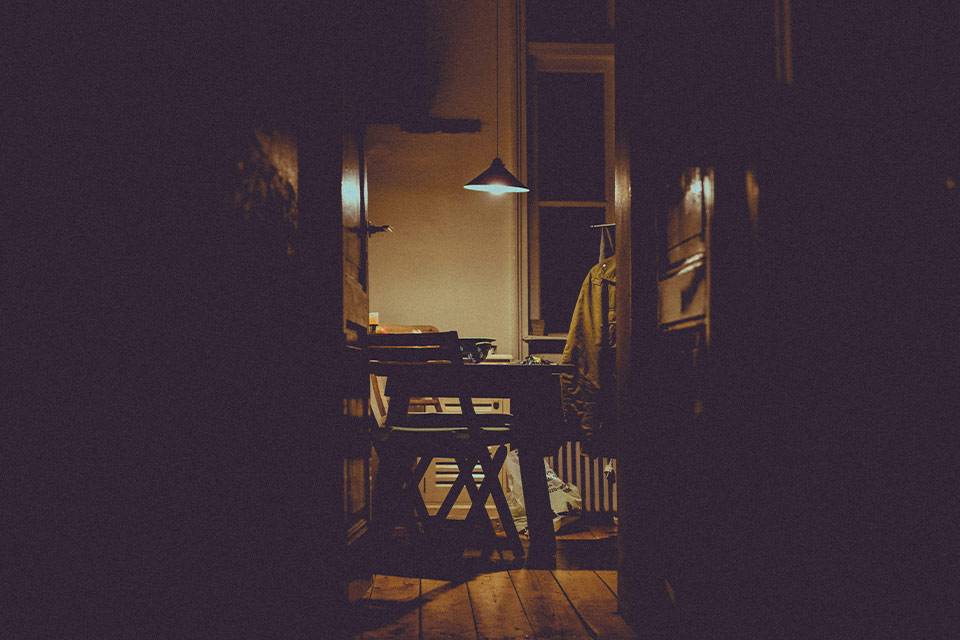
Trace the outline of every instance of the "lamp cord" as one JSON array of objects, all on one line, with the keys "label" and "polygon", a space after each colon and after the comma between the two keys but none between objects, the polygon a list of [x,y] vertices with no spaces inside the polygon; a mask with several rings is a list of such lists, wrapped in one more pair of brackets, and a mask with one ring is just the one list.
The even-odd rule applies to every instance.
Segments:
[{"label": "lamp cord", "polygon": [[496,6],[495,17],[496,15],[495,36],[496,73],[495,81],[496,111],[496,157],[499,158],[499,0],[495,0]]}]

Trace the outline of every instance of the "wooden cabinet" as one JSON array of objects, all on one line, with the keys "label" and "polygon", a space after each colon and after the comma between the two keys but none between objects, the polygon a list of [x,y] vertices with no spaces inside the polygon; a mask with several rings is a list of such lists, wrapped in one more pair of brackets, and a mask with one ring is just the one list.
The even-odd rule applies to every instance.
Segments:
[{"label": "wooden cabinet", "polygon": [[713,197],[714,169],[695,167],[686,168],[667,188],[669,205],[662,208],[657,221],[658,318],[660,327],[665,330],[706,323],[709,285],[707,277],[708,269],[708,232],[714,204]]}]

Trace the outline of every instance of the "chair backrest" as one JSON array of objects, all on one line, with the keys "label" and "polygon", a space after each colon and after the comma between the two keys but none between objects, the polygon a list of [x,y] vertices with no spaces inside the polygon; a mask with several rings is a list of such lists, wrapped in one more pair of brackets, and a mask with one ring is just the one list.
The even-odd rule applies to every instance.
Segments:
[{"label": "chair backrest", "polygon": [[396,333],[434,333],[439,331],[438,327],[431,325],[411,325],[389,324],[382,324],[378,326],[385,333],[395,334]]},{"label": "chair backrest", "polygon": [[[378,424],[383,427],[387,411],[387,403],[383,394],[381,381],[376,374],[370,373],[371,385],[371,407]],[[381,324],[382,333],[396,334],[401,333],[435,333],[440,330],[434,325],[413,325]],[[419,398],[411,398],[410,405],[418,407],[423,410],[431,408],[437,411],[443,411],[443,405],[438,397],[421,397]]]},{"label": "chair backrest", "polygon": [[[391,364],[426,364],[450,367],[463,367],[463,359],[459,344],[459,337],[456,331],[442,332],[369,334],[365,339],[371,374],[388,375],[386,394],[391,395],[390,375],[386,372]],[[405,395],[401,397],[391,397],[386,419],[388,426],[399,426],[405,423],[411,398]],[[471,397],[460,397],[461,419],[469,427],[477,414]]]},{"label": "chair backrest", "polygon": [[369,360],[373,363],[414,363],[418,362],[423,363],[431,362],[458,365],[462,364],[462,356],[460,350],[457,331],[445,331],[443,332],[406,333],[379,333],[371,334],[366,337],[366,346]]}]

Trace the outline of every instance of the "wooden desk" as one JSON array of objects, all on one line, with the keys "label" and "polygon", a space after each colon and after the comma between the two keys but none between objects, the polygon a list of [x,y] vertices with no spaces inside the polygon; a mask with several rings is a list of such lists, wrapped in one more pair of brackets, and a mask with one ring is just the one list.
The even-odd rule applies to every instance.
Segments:
[{"label": "wooden desk", "polygon": [[561,443],[561,403],[559,375],[573,371],[573,365],[522,365],[518,363],[494,363],[464,364],[458,367],[440,366],[422,363],[377,363],[371,372],[387,377],[387,394],[393,396],[419,396],[426,393],[446,397],[501,397],[510,399],[511,411],[515,419],[513,446],[518,449],[524,500],[528,521],[530,547],[526,559],[527,568],[555,568],[556,543],[543,458],[554,453]]}]

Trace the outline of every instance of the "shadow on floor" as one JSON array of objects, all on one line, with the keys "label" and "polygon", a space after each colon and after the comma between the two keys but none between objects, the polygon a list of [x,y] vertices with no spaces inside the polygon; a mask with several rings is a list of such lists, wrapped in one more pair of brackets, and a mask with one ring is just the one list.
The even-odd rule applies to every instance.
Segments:
[{"label": "shadow on floor", "polygon": [[[515,558],[495,520],[498,536],[495,543],[491,543],[491,538],[460,528],[451,528],[430,536],[398,529],[387,547],[381,549],[375,562],[374,573],[454,581],[465,581],[478,574],[523,568],[522,559]],[[617,530],[615,526],[602,521],[599,525],[586,518],[563,528],[557,534],[556,569],[613,570],[617,569]],[[524,557],[529,553],[529,541],[523,537]]]}]

